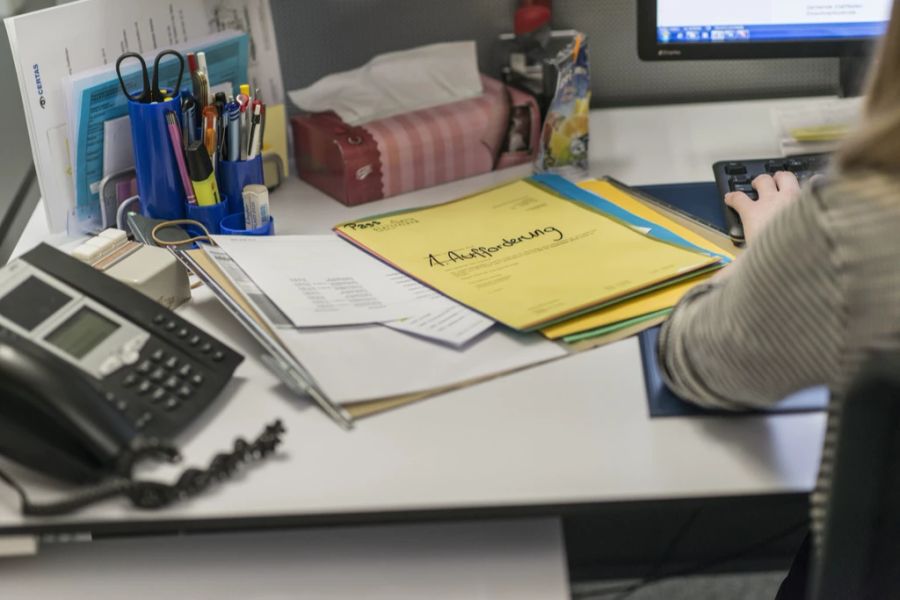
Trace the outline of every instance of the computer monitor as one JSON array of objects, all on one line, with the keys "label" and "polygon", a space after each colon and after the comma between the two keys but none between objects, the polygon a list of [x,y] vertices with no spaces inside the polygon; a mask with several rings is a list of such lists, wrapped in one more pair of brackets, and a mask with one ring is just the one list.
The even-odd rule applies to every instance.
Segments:
[{"label": "computer monitor", "polygon": [[638,49],[641,60],[737,59],[812,57],[841,57],[840,84],[842,95],[855,95],[859,92],[873,42],[884,33],[890,14],[893,0],[638,0]]}]

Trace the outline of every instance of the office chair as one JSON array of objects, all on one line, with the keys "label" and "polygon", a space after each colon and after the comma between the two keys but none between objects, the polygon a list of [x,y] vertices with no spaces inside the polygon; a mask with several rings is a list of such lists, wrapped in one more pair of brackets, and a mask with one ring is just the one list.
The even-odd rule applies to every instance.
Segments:
[{"label": "office chair", "polygon": [[[812,504],[813,546],[809,586],[809,600],[900,598],[900,460],[900,352],[876,354],[867,362],[852,386],[842,407],[834,407],[833,423],[826,436],[823,458],[822,487],[814,494]],[[829,466],[827,456],[835,459]]]}]

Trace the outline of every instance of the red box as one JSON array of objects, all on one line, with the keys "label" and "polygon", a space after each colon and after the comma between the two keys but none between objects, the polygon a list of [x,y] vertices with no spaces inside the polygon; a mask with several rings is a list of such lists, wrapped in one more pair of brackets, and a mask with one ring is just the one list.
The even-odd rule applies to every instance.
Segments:
[{"label": "red box", "polygon": [[[537,104],[531,96],[483,75],[484,93],[479,97],[374,121],[358,126],[347,125],[333,112],[298,115],[291,118],[297,169],[300,177],[341,202],[351,206],[531,161],[539,140],[540,116]],[[526,149],[512,152],[505,151],[512,128],[518,144]]]}]

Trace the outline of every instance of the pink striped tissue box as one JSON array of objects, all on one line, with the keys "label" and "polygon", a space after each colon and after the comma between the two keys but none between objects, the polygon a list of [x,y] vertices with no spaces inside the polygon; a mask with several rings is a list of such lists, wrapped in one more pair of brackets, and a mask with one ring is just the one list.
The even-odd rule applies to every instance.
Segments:
[{"label": "pink striped tissue box", "polygon": [[[333,112],[298,115],[292,118],[297,169],[300,177],[346,205],[355,205],[531,161],[539,139],[540,117],[537,104],[531,96],[483,75],[484,93],[479,97],[378,120],[359,126],[348,126]],[[506,150],[509,131],[514,124],[520,128],[522,120],[527,120],[525,133],[516,134],[528,141],[525,148],[511,152]]]}]

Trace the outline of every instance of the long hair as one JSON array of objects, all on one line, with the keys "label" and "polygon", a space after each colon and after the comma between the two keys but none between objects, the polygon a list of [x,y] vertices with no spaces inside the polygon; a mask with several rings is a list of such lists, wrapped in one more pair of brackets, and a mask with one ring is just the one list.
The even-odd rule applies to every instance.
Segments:
[{"label": "long hair", "polygon": [[863,118],[859,130],[848,138],[837,156],[840,167],[844,170],[878,170],[900,174],[900,1],[895,1],[887,30],[880,43],[880,49],[869,73]]}]

